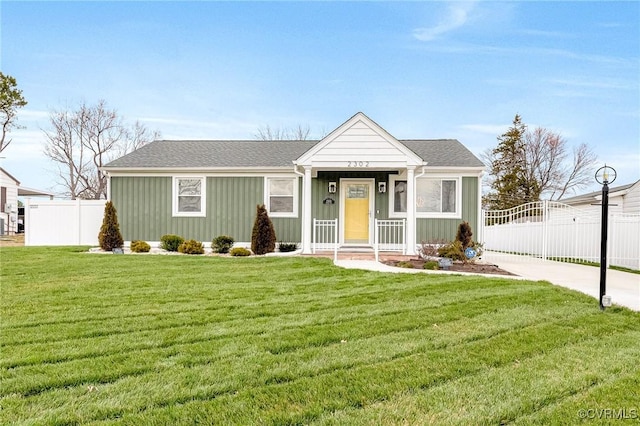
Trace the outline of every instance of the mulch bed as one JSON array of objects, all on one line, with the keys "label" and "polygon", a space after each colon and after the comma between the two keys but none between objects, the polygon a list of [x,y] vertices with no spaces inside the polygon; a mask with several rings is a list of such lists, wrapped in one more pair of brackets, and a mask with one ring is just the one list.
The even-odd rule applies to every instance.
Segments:
[{"label": "mulch bed", "polygon": [[[491,274],[500,275],[515,276],[517,275],[501,269],[496,265],[487,263],[471,262],[466,263],[458,262],[454,262],[448,270],[455,272],[461,272],[483,274]],[[399,263],[408,263],[412,264],[414,269],[424,269],[425,260],[413,258],[409,259],[403,260],[389,260],[382,262],[388,265],[397,267]]]}]

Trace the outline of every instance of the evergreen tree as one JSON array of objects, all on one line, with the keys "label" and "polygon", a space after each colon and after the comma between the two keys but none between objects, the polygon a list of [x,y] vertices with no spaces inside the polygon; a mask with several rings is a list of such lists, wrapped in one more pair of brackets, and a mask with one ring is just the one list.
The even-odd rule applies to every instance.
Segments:
[{"label": "evergreen tree", "polygon": [[463,250],[469,247],[473,246],[472,236],[473,236],[471,227],[468,222],[465,221],[459,224],[456,236],[456,241],[460,241]]},{"label": "evergreen tree", "polygon": [[540,200],[540,186],[535,178],[529,178],[525,141],[526,125],[522,123],[520,115],[516,114],[512,126],[502,135],[498,139],[498,145],[492,152],[493,160],[490,166],[493,179],[491,183],[491,192],[484,197],[485,207],[489,209],[506,209],[526,203]]},{"label": "evergreen tree", "polygon": [[257,255],[262,255],[274,251],[276,243],[276,236],[274,227],[272,222],[268,215],[265,205],[257,205],[257,213],[252,232],[251,250]]},{"label": "evergreen tree", "polygon": [[119,227],[116,210],[112,202],[108,201],[105,206],[103,222],[98,235],[100,247],[106,251],[111,251],[115,248],[120,248],[123,246],[124,242],[123,238],[120,232]]}]

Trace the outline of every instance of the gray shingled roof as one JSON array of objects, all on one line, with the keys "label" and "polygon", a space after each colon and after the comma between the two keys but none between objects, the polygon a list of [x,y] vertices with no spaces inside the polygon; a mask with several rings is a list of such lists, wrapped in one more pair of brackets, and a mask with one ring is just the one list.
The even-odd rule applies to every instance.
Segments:
[{"label": "gray shingled roof", "polygon": [[457,140],[453,139],[443,139],[439,140],[398,140],[403,144],[428,163],[427,166],[436,167],[484,167],[484,164],[470,151],[461,143]]},{"label": "gray shingled roof", "polygon": [[292,161],[311,148],[318,141],[244,141],[203,140],[199,141],[154,141],[131,153],[109,163],[104,167],[125,168],[221,168],[228,167],[232,168],[241,167],[285,167],[292,166]]},{"label": "gray shingled roof", "polygon": [[[131,153],[108,163],[105,168],[155,169],[160,168],[237,168],[290,167],[293,162],[320,141],[243,141],[201,140],[199,141],[154,141]],[[415,153],[431,166],[458,167],[484,167],[483,163],[458,141],[450,139],[448,140],[400,140],[404,145]]]}]

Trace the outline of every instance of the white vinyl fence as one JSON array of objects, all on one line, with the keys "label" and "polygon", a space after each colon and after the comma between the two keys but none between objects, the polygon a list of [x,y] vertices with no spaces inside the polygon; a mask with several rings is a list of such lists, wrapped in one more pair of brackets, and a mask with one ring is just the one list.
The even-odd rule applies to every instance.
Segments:
[{"label": "white vinyl fence", "polygon": [[[566,261],[585,261],[598,263],[600,259],[601,225],[600,212],[586,211],[580,210],[559,202],[549,201],[543,201],[519,206],[508,210],[490,211],[483,211],[483,227],[481,236],[485,251],[485,258],[498,257],[502,254],[517,254],[537,258]],[[640,215],[620,214],[611,214],[608,221],[607,258],[608,264],[640,270]]]},{"label": "white vinyl fence", "polygon": [[27,199],[25,206],[25,246],[57,245],[98,245],[98,236],[104,215],[105,200],[33,200]]}]

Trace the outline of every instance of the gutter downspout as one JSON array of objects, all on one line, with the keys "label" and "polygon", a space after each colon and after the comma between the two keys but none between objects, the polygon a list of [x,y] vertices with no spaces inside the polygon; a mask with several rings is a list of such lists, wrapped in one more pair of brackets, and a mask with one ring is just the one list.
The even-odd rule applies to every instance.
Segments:
[{"label": "gutter downspout", "polygon": [[[422,170],[420,174],[412,176],[411,189],[413,193],[411,196],[411,202],[407,207],[407,224],[406,233],[407,231],[406,240],[406,253],[409,255],[415,255],[416,251],[417,223],[415,202],[416,198],[416,193],[417,179],[426,173],[426,162],[424,162],[422,166]],[[407,178],[409,179],[409,169]],[[410,208],[412,212],[408,212]]]}]

